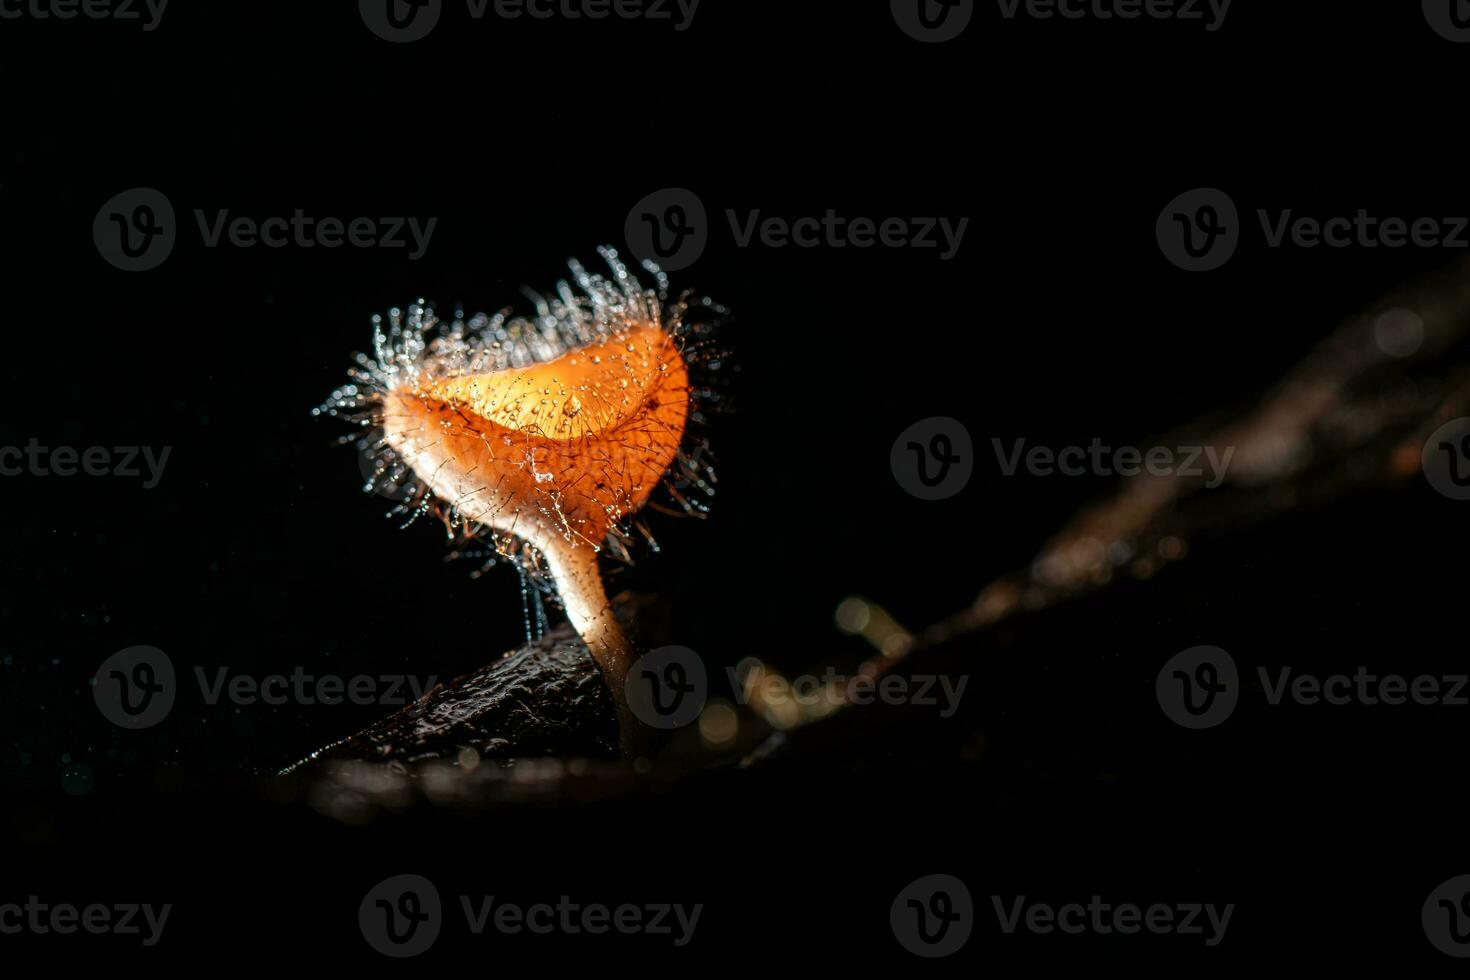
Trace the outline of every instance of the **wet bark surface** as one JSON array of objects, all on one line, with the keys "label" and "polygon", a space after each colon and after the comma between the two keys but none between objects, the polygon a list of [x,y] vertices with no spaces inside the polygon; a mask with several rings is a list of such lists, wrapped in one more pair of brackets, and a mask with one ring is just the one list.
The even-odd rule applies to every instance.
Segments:
[{"label": "wet bark surface", "polygon": [[434,688],[420,700],[401,709],[355,735],[320,750],[286,771],[347,761],[396,763],[404,767],[437,760],[456,761],[469,749],[482,758],[554,755],[610,758],[617,757],[618,731],[612,698],[587,648],[565,623],[539,639],[470,674]]}]

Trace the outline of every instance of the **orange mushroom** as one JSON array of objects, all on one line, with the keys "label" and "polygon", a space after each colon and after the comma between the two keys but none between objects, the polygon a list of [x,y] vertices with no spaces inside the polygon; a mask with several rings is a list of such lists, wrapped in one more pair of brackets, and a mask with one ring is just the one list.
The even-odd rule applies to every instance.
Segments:
[{"label": "orange mushroom", "polygon": [[630,652],[604,595],[596,558],[610,529],[624,517],[640,510],[673,462],[683,436],[689,400],[688,370],[672,338],[657,324],[641,324],[535,366],[430,380],[411,388],[393,390],[384,401],[384,437],[440,500],[450,502],[467,520],[526,540],[545,558],[574,628],[587,644],[614,693],[621,692]]},{"label": "orange mushroom", "polygon": [[478,318],[467,325],[457,318],[445,331],[427,307],[415,306],[406,325],[395,310],[388,330],[377,320],[376,358],[360,358],[353,385],[335,391],[321,411],[346,415],[376,427],[382,470],[392,480],[413,485],[419,512],[435,505],[452,524],[515,539],[533,547],[549,572],[571,622],[601,670],[618,707],[625,751],[637,741],[623,690],[632,652],[606,597],[597,560],[606,540],[616,540],[626,519],[641,509],[677,459],[690,414],[691,376],[677,332],[685,304],[662,310],[663,292],[644,291],[609,249],[603,251],[615,274],[610,281],[571,264],[583,296],[561,283],[556,302],[541,301],[537,319]]}]

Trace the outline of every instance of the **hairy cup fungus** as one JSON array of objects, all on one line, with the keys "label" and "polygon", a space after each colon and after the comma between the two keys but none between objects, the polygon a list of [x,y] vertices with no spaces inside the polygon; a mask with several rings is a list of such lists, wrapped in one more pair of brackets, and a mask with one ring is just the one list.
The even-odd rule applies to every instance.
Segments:
[{"label": "hairy cup fungus", "polygon": [[369,489],[391,489],[410,518],[435,510],[454,536],[489,535],[498,554],[514,559],[534,575],[549,574],[570,621],[591,652],[618,706],[625,751],[635,728],[623,691],[632,652],[607,598],[597,560],[605,545],[626,558],[627,524],[673,470],[680,486],[668,486],[674,500],[696,514],[704,509],[679,488],[713,494],[713,475],[703,450],[688,452],[687,424],[699,418],[698,399],[714,398],[712,389],[691,385],[690,361],[707,358],[702,346],[715,324],[691,317],[688,294],[668,305],[666,278],[650,264],[660,288],[644,289],[609,249],[601,249],[613,278],[591,275],[576,262],[569,263],[580,293],[562,281],[553,300],[537,298],[537,317],[507,319],[506,313],[441,322],[423,303],[374,319],[374,355],[359,355],[350,384],[335,391],[318,411],[345,415],[373,429],[363,446],[377,459]]}]

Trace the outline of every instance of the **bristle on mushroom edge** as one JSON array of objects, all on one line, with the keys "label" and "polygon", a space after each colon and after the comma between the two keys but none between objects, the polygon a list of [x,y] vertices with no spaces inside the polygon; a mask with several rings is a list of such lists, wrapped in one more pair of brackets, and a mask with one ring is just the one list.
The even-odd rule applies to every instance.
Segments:
[{"label": "bristle on mushroom edge", "polygon": [[667,276],[650,262],[643,265],[657,285],[646,289],[610,248],[599,248],[610,276],[591,274],[573,259],[571,281],[559,281],[551,298],[532,294],[535,316],[512,316],[509,310],[466,317],[461,309],[443,321],[424,300],[373,318],[373,352],[356,355],[346,383],[313,412],[346,419],[367,430],[346,438],[368,457],[364,490],[394,499],[390,514],[407,526],[429,514],[441,519],[456,556],[512,559],[541,594],[553,598],[541,543],[549,533],[631,562],[634,530],[658,550],[647,525],[633,518],[639,508],[704,516],[717,481],[704,423],[723,406],[728,352],[719,348],[718,333],[729,311],[688,291],[669,302]]}]

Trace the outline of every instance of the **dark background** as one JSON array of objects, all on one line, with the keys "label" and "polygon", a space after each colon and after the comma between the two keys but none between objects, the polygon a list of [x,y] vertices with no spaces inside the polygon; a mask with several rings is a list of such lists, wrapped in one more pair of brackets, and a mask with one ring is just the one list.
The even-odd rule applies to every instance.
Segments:
[{"label": "dark background", "polygon": [[[1268,962],[1454,965],[1425,942],[1418,908],[1432,887],[1470,867],[1459,810],[1466,708],[1246,709],[1223,730],[1188,734],[1162,718],[1151,689],[1160,662],[1196,642],[1223,645],[1241,661],[1347,671],[1360,664],[1411,674],[1461,669],[1460,509],[1422,484],[1397,496],[1376,492],[1246,538],[1197,542],[1187,585],[1162,579],[1035,627],[1021,657],[975,659],[965,709],[951,723],[734,778],[724,773],[584,807],[412,813],[349,829],[270,793],[255,777],[374,720],[374,709],[181,706],[156,730],[123,734],[96,713],[87,682],[104,656],[135,643],[162,647],[181,668],[461,675],[522,640],[515,572],[445,561],[441,533],[427,523],[399,532],[361,482],[341,424],[310,416],[369,338],[368,315],[419,297],[491,312],[562,276],[565,258],[620,244],[629,207],[659,187],[690,187],[711,211],[712,240],[697,265],[673,276],[731,306],[739,375],[713,432],[722,483],[709,521],[653,520],[664,551],[616,574],[614,584],[670,598],[677,639],[720,667],[752,653],[792,671],[865,653],[831,621],[844,595],[868,594],[914,628],[959,610],[991,577],[1024,565],[1076,506],[1112,488],[1109,480],[1001,478],[988,441],[1134,444],[1207,410],[1245,406],[1335,324],[1408,275],[1442,266],[1444,252],[1265,249],[1255,233],[1221,272],[1191,276],[1165,262],[1154,239],[1154,217],[1182,190],[1218,185],[1242,207],[1409,216],[1464,214],[1463,50],[1428,30],[1417,4],[1236,4],[1217,34],[1196,23],[1005,21],[986,3],[959,40],[923,46],[898,31],[885,4],[702,3],[689,31],[646,22],[471,22],[454,2],[428,40],[393,46],[371,36],[351,4],[173,2],[155,32],[116,22],[0,20],[0,74],[8,94],[0,159],[1,444],[172,446],[163,481],[8,477],[0,552],[0,770],[6,802],[0,900],[173,902],[158,961],[383,965],[356,931],[357,900],[387,874],[426,873],[448,894],[706,903],[694,946],[676,951],[654,938],[446,937],[420,964],[492,969],[605,962],[666,967],[959,969],[1169,961],[1198,971]],[[990,893],[1068,900],[1236,902],[1230,933],[1218,949],[1181,937],[1001,937],[988,907]],[[267,217],[300,208],[315,216],[438,216],[427,256],[369,249],[204,249],[193,208]],[[724,209],[778,215],[970,217],[961,251],[736,247]],[[978,933],[955,959],[926,964],[901,950],[887,929],[888,902],[911,879],[938,871],[964,877],[980,905]],[[888,468],[889,445],[908,424],[937,414],[964,421],[979,450],[975,479],[959,498],[927,504],[902,493]],[[90,225],[103,201],[135,185],[162,189],[181,216],[180,244],[158,270],[127,275],[99,258]],[[128,938],[0,937],[42,955],[139,956]]]}]

